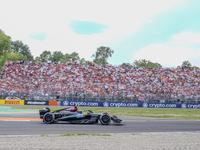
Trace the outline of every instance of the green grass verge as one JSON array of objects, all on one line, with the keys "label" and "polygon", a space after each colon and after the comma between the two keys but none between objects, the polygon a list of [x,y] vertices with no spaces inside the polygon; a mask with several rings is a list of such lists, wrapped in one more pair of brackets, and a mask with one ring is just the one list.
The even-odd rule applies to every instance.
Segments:
[{"label": "green grass verge", "polygon": [[55,135],[40,135],[44,137],[44,136],[47,137],[53,137],[51,136],[55,137],[54,136],[58,137],[69,136],[84,136],[82,135],[87,136],[111,136],[111,134],[95,134],[83,133],[79,133],[77,134],[69,134]]},{"label": "green grass verge", "polygon": [[[144,117],[163,118],[174,119],[179,119],[196,120],[200,120],[200,110],[196,109],[152,109],[145,109],[123,108],[124,109],[116,108],[79,108],[79,110],[86,110],[90,109],[92,111],[96,113],[101,113],[106,112],[110,114],[110,115],[123,116],[127,116]],[[39,110],[43,108],[35,107],[13,107],[13,109],[24,109]],[[53,111],[59,109],[63,109],[61,108],[50,108],[52,112]]]}]

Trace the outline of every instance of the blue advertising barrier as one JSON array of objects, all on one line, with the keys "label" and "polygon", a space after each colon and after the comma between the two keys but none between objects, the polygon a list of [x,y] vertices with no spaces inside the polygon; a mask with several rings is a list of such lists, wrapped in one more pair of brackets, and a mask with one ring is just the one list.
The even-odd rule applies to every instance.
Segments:
[{"label": "blue advertising barrier", "polygon": [[147,102],[142,103],[138,103],[124,102],[102,102],[86,101],[67,101],[61,100],[60,103],[61,106],[79,106],[96,107],[136,107],[153,108],[200,108],[200,104],[196,104],[182,103],[184,104],[178,103],[145,103]]}]

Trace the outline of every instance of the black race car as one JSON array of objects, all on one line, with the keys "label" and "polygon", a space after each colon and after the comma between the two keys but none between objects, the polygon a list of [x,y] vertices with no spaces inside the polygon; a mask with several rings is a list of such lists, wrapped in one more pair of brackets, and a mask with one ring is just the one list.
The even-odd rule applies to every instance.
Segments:
[{"label": "black race car", "polygon": [[121,123],[125,122],[123,121],[116,116],[109,115],[108,113],[98,114],[100,113],[94,113],[90,110],[78,111],[78,109],[76,106],[73,108],[69,108],[61,109],[51,112],[49,108],[43,108],[43,110],[39,110],[40,117],[46,124],[57,123],[72,123],[87,124],[91,124],[98,123],[99,120],[102,125],[109,125],[111,122],[112,121],[115,123]]}]

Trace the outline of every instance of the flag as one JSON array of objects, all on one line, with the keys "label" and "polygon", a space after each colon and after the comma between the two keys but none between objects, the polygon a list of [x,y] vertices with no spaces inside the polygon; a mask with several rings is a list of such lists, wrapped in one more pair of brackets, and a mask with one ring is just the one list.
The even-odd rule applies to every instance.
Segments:
[{"label": "flag", "polygon": [[131,95],[127,95],[127,99],[131,99],[133,97]]},{"label": "flag", "polygon": [[144,100],[145,102],[145,97],[143,96],[139,96],[139,100],[143,102]]}]

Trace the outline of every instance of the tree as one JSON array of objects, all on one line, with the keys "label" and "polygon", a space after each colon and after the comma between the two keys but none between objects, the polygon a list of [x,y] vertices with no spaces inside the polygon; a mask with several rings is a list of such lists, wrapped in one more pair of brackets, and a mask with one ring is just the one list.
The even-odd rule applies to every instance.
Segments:
[{"label": "tree", "polygon": [[97,48],[97,49],[96,53],[92,55],[92,59],[94,57],[93,63],[94,62],[99,65],[104,65],[104,67],[107,63],[108,65],[107,59],[110,57],[112,57],[112,54],[115,52],[108,47],[100,46],[102,47]]},{"label": "tree", "polygon": [[71,55],[67,53],[64,55],[64,58],[65,62],[68,61],[70,61],[71,57]]},{"label": "tree", "polygon": [[9,53],[11,50],[11,40],[10,36],[5,35],[5,34],[0,28],[0,56],[4,54],[5,53]]},{"label": "tree", "polygon": [[124,63],[119,66],[123,67],[131,67],[133,66],[129,63]]},{"label": "tree", "polygon": [[80,61],[80,65],[85,65],[86,64],[86,60],[83,58],[81,58]]},{"label": "tree", "polygon": [[80,65],[87,65],[91,63],[92,63],[92,61],[84,60],[86,59],[82,58],[80,60]]},{"label": "tree", "polygon": [[35,62],[41,62],[41,58],[40,57],[36,57],[35,60]]},{"label": "tree", "polygon": [[8,54],[7,55],[7,60],[14,61],[24,60],[22,59],[27,60],[27,56],[22,55],[24,54],[18,53],[10,53]]},{"label": "tree", "polygon": [[141,59],[143,60],[135,60],[134,65],[138,66],[136,67],[140,67],[153,68],[162,68],[162,65],[158,63],[154,63],[149,60]]},{"label": "tree", "polygon": [[42,52],[42,55],[41,53],[39,58],[36,59],[39,61],[43,62],[47,62],[48,59],[51,58],[51,52],[46,50]]},{"label": "tree", "polygon": [[75,62],[80,60],[79,54],[76,52],[74,52],[70,54],[70,59],[71,57],[72,62]]},{"label": "tree", "polygon": [[188,61],[184,61],[182,64],[182,68],[187,68],[188,69],[192,67],[191,63]]},{"label": "tree", "polygon": [[1,55],[0,56],[0,69],[2,72],[2,70],[7,58],[5,54]]},{"label": "tree", "polygon": [[13,40],[11,44],[12,48],[12,52],[16,53],[20,53],[24,55],[25,57],[26,55],[28,60],[33,60],[33,55],[32,57],[31,52],[27,44],[23,44],[23,42],[18,40],[16,41],[13,42]]},{"label": "tree", "polygon": [[21,59],[27,60],[27,57],[22,55],[21,53],[4,53],[4,54],[0,56],[0,70],[2,70],[4,65],[6,61],[7,60],[14,61],[23,60]]},{"label": "tree", "polygon": [[64,56],[62,52],[60,51],[54,51],[51,58],[49,59],[53,62],[58,61],[56,62],[60,61],[61,58],[64,58]]}]

